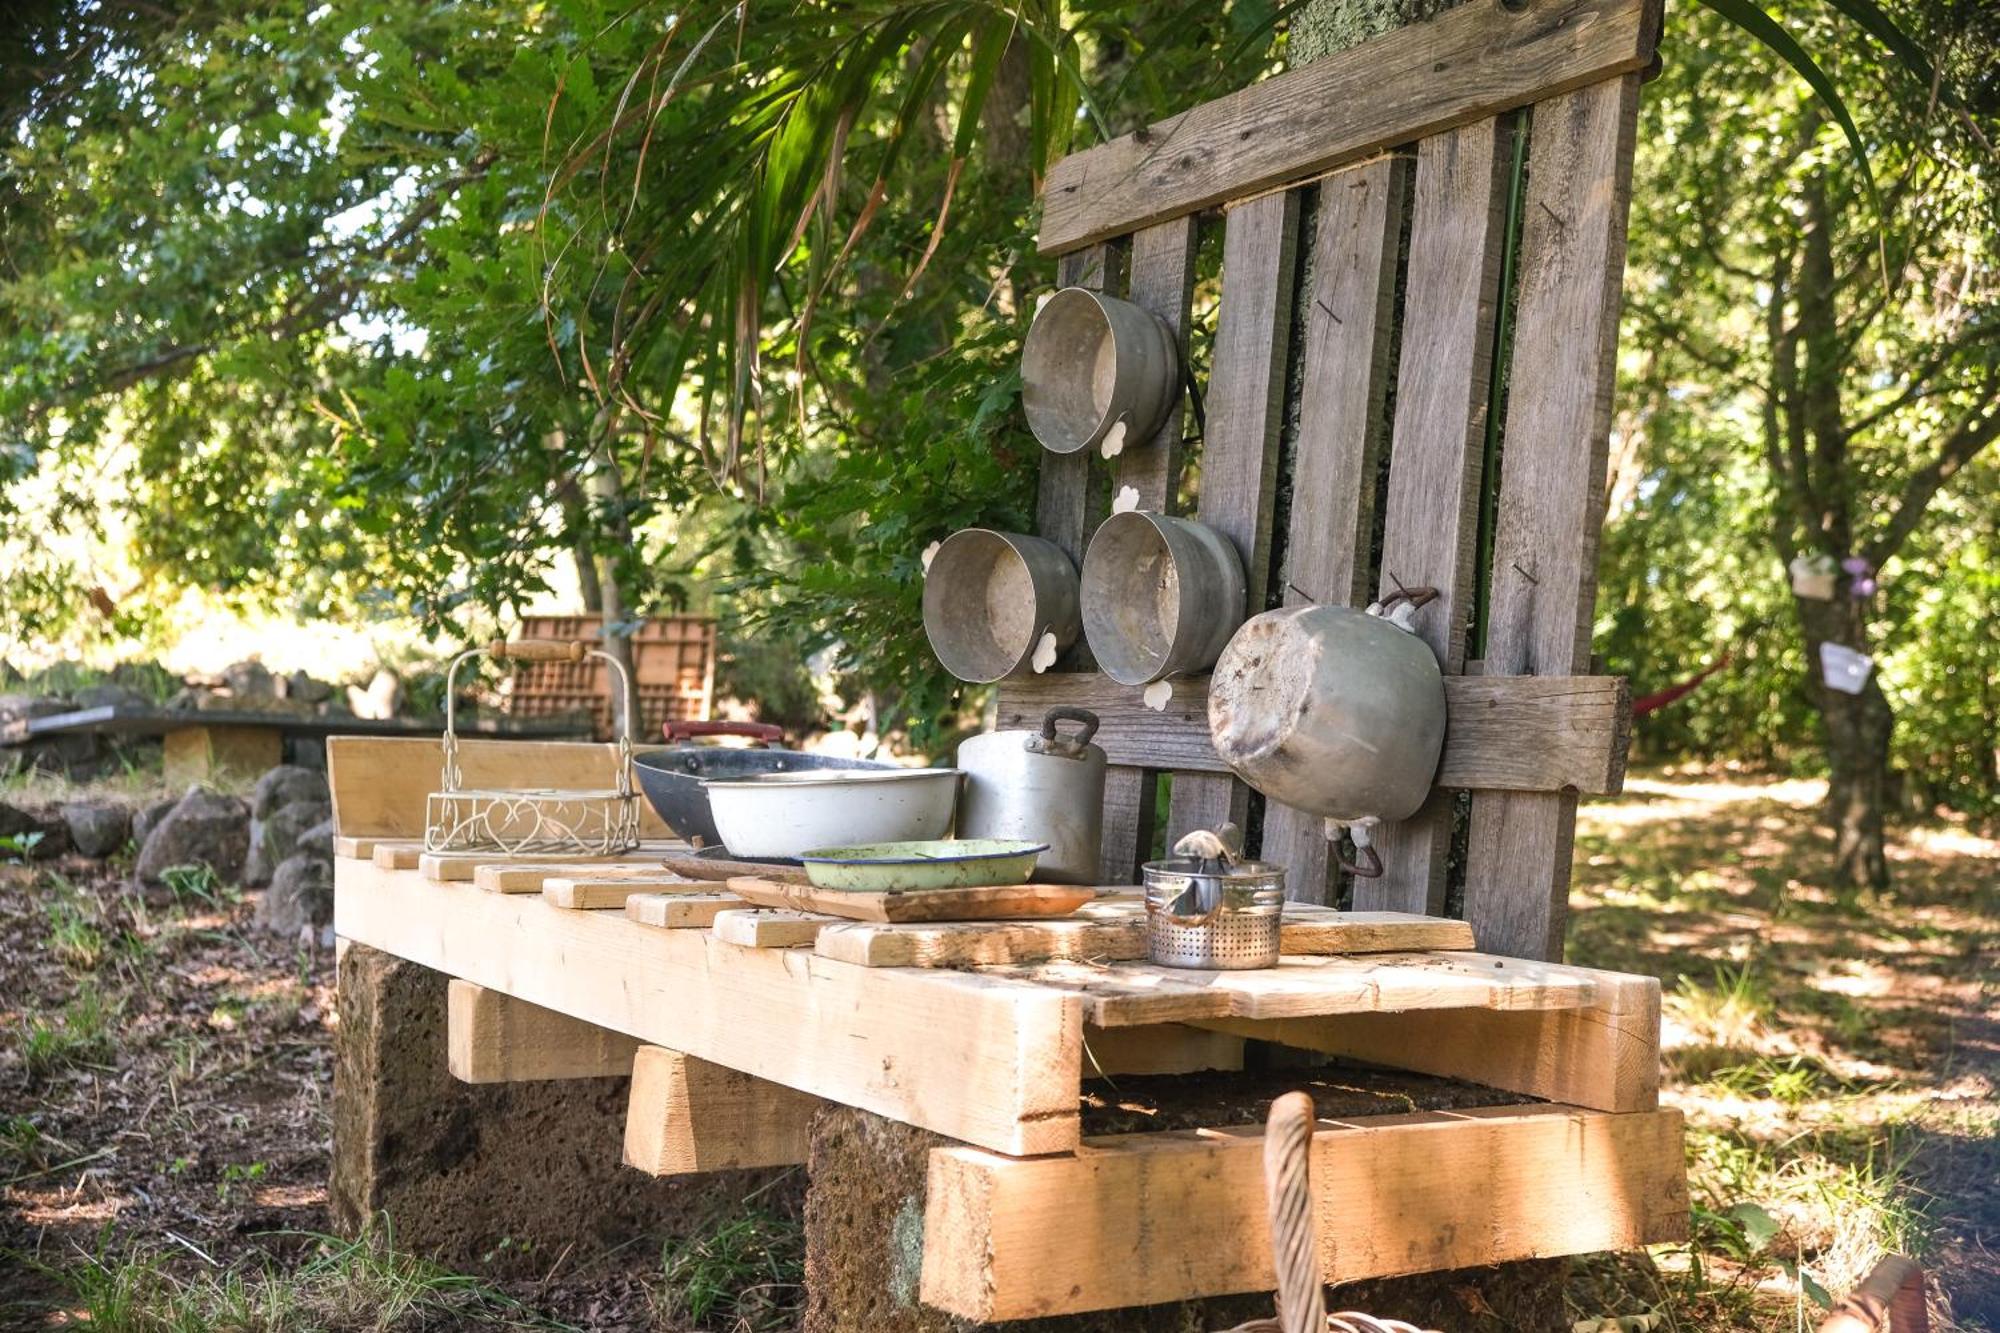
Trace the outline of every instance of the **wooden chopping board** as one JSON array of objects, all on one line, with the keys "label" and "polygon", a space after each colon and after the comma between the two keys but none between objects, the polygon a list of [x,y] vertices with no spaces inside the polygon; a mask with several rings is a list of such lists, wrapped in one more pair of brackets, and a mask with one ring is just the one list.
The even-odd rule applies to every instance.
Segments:
[{"label": "wooden chopping board", "polygon": [[721,883],[740,877],[749,876],[775,883],[809,885],[804,868],[683,855],[662,856],[661,865],[668,871],[686,878]]},{"label": "wooden chopping board", "polygon": [[727,880],[728,890],[755,905],[837,916],[852,920],[893,923],[1012,919],[1065,916],[1099,897],[1100,889],[1089,886],[1039,884],[914,891],[860,892],[819,888],[808,883],[782,883],[767,877],[741,876]]}]

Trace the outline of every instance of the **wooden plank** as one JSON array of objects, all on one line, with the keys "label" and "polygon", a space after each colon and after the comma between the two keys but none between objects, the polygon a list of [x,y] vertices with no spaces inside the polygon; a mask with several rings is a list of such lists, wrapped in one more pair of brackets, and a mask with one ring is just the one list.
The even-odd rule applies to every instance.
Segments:
[{"label": "wooden plank", "polygon": [[283,761],[283,732],[275,726],[206,725],[178,727],[163,733],[163,773],[167,785],[174,787],[199,783],[253,779]]},{"label": "wooden plank", "polygon": [[[1187,216],[1136,232],[1131,241],[1129,299],[1158,315],[1174,331],[1182,365],[1186,365],[1198,235],[1197,218]],[[1158,774],[1143,767],[1116,766],[1107,770],[1100,861],[1104,883],[1138,883],[1138,867],[1146,858],[1151,844]],[[1178,395],[1154,439],[1126,448],[1114,459],[1112,484],[1115,494],[1130,488],[1140,509],[1171,513],[1180,471],[1186,393]]]},{"label": "wooden plank", "polygon": [[1056,162],[1047,173],[1039,245],[1044,254],[1059,252],[1311,176],[1334,166],[1646,66],[1652,59],[1658,33],[1658,5],[1647,0],[1561,0],[1511,9],[1497,0],[1479,0],[1235,93]]},{"label": "wooden plank", "polygon": [[[1263,609],[1270,557],[1272,519],[1294,294],[1299,200],[1296,192],[1284,191],[1245,202],[1231,210],[1225,221],[1222,268],[1222,295],[1209,382],[1208,417],[1202,451],[1197,519],[1230,539],[1243,560],[1247,605],[1232,610],[1240,619]],[[1249,789],[1232,777],[1198,773],[1177,773],[1170,792],[1167,838],[1169,848],[1189,830],[1246,822]]]},{"label": "wooden plank", "polygon": [[[1421,141],[1415,172],[1407,284],[1378,595],[1403,587],[1433,586],[1440,596],[1416,614],[1415,627],[1449,676],[1463,668],[1467,611],[1474,594],[1474,559],[1505,214],[1510,134],[1490,118]],[[1438,791],[1411,819],[1373,829],[1371,839],[1384,867],[1381,877],[1354,881],[1356,907],[1435,913],[1443,911],[1446,867],[1452,834],[1452,797]]]},{"label": "wooden plank", "polygon": [[1660,1076],[1660,989],[1658,979],[1596,971],[1594,996],[1588,1004],[1574,1009],[1522,1011],[1463,1010],[1264,1022],[1222,1020],[1213,1025],[1217,1030],[1392,1067],[1471,1081],[1513,1092],[1609,1112],[1645,1111],[1657,1107]]},{"label": "wooden plank", "polygon": [[1414,952],[1341,957],[1284,957],[1275,968],[1229,972],[1168,968],[1138,962],[1103,966],[1059,962],[991,969],[987,974],[1077,990],[1083,997],[1084,1021],[1105,1028],[1168,1022],[1200,1022],[1222,1018],[1273,1019],[1440,1009],[1538,1010],[1580,1008],[1593,1002],[1596,979],[1585,970],[1469,952]]},{"label": "wooden plank", "polygon": [[721,912],[740,908],[744,900],[725,892],[699,892],[683,893],[638,892],[625,900],[624,915],[637,924],[663,929],[707,929]]},{"label": "wooden plank", "polygon": [[704,893],[709,886],[693,881],[676,883],[670,879],[654,876],[635,878],[598,877],[594,874],[588,877],[552,876],[543,883],[540,896],[551,905],[566,910],[622,910],[629,898],[640,893],[673,893],[676,889],[689,894]]},{"label": "wooden plank", "polygon": [[[1518,277],[1517,322],[1492,563],[1493,571],[1484,658],[1489,676],[1552,675],[1587,670],[1616,352],[1639,78],[1632,74],[1539,103],[1534,113]],[[1529,957],[1561,957],[1575,815],[1575,795],[1476,794],[1472,803],[1464,908],[1485,946]]]},{"label": "wooden plank", "polygon": [[625,1164],[655,1176],[676,1176],[703,1172],[800,1164],[806,1160],[812,1117],[825,1103],[820,1099],[722,1066],[658,1046],[640,1046],[633,1064],[623,1152]]},{"label": "wooden plank", "polygon": [[1103,1029],[1086,1026],[1083,1037],[1085,1077],[1115,1077],[1123,1075],[1175,1075],[1217,1070],[1241,1070],[1243,1063],[1244,1039],[1227,1033],[1175,1024]]},{"label": "wooden plank", "polygon": [[[1320,183],[1303,309],[1303,377],[1292,465],[1292,491],[1285,556],[1284,604],[1364,605],[1377,476],[1394,331],[1394,292],[1408,174],[1406,159],[1392,156],[1339,174]],[[1261,856],[1288,868],[1287,897],[1317,903],[1333,901],[1329,851],[1321,817],[1271,801],[1265,811]]]},{"label": "wooden plank", "polygon": [[[1000,1322],[1273,1288],[1261,1127],[1093,1138],[1073,1157],[1020,1160],[960,1147],[934,1149],[929,1162],[920,1293],[923,1302],[978,1323]],[[1321,1271],[1333,1282],[1496,1264],[1528,1258],[1625,1249],[1686,1238],[1689,1213],[1679,1111],[1608,1115],[1567,1107],[1501,1107],[1325,1121],[1312,1139],[1311,1184]]]},{"label": "wooden plank", "polygon": [[[821,932],[816,947],[821,956],[865,966],[930,967],[989,966],[1050,961],[1105,962],[1137,960],[1146,956],[1144,903],[1137,900],[1102,900],[1079,909],[1076,917],[1058,920],[1010,922],[973,921],[911,925],[840,923]],[[1319,956],[1367,953],[1473,949],[1473,934],[1466,922],[1394,913],[1344,913],[1304,904],[1289,905],[1281,930],[1281,948],[1288,955]]]},{"label": "wooden plank", "polygon": [[[537,853],[524,857],[512,857],[502,852],[422,852],[417,859],[417,868],[425,878],[440,882],[475,882],[478,869],[486,864],[540,870],[544,879],[567,870],[574,873],[578,867],[589,867],[593,875],[625,865],[641,868],[648,873],[659,874],[661,858],[669,847],[684,848],[684,843],[643,845],[631,852],[610,856]],[[512,892],[539,891],[516,888]]]},{"label": "wooden plank", "polygon": [[421,843],[403,842],[376,843],[369,861],[374,865],[382,869],[413,870],[418,868],[424,854]]},{"label": "wooden plank", "polygon": [[1087,886],[1036,884],[914,891],[856,892],[785,883],[750,876],[728,880],[728,889],[751,904],[864,921],[951,921],[1064,916],[1094,899],[1100,890]]},{"label": "wooden plank", "polygon": [[753,875],[766,880],[803,884],[808,883],[809,879],[802,867],[710,858],[682,853],[662,856],[660,864],[665,871],[695,880],[724,884],[730,879],[745,875]]},{"label": "wooden plank", "polygon": [[[1621,790],[1630,731],[1630,688],[1621,676],[1448,676],[1445,680],[1448,726],[1436,783],[1450,789],[1554,792],[1571,787],[1585,794],[1611,794]],[[1227,772],[1213,747],[1207,720],[1208,676],[1176,679],[1164,710],[1147,708],[1136,689],[1095,673],[1072,673],[1005,682],[999,692],[998,727],[1022,728],[1057,703],[1092,708],[1103,721],[1096,740],[1112,764],[1148,763],[1178,771]]]},{"label": "wooden plank", "polygon": [[[476,887],[489,892],[539,893],[553,880],[579,878],[577,866],[572,863],[539,861],[515,862],[488,860],[475,866],[472,881]],[[629,864],[608,863],[591,867],[588,877],[599,881],[619,879],[641,883],[650,882],[661,887],[686,882],[685,878],[664,870],[657,862],[640,861]]]},{"label": "wooden plank", "polygon": [[[427,797],[439,789],[443,746],[438,738],[334,736],[327,739],[328,773],[337,832],[343,835],[422,839],[425,830]],[[460,768],[466,788],[602,789],[615,775],[616,745],[578,742],[460,739]],[[672,838],[671,831],[642,798],[641,836],[654,839]]]},{"label": "wooden plank", "polygon": [[[332,841],[334,856],[343,858],[365,860],[373,860],[376,848],[387,842],[396,841],[369,837],[355,837],[336,834]],[[409,843],[413,848],[421,844]]]},{"label": "wooden plank", "polygon": [[448,987],[448,1069],[460,1081],[476,1084],[623,1076],[631,1072],[637,1042],[632,1038],[511,997],[467,981],[453,979]]},{"label": "wooden plank", "polygon": [[713,919],[711,928],[718,939],[743,947],[765,949],[785,949],[812,946],[823,928],[840,923],[838,918],[786,909],[739,909],[723,911]]},{"label": "wooden plank", "polygon": [[[1076,1096],[1081,1070],[1081,999],[1071,994],[958,971],[858,968],[817,958],[808,952],[743,949],[717,940],[707,931],[652,929],[613,913],[561,911],[530,895],[501,895],[345,860],[336,864],[335,927],[338,935],[600,1026],[965,1141],[1016,1154],[1071,1151],[1078,1141]],[[979,1040],[940,1040],[940,1034],[975,1034]]]}]

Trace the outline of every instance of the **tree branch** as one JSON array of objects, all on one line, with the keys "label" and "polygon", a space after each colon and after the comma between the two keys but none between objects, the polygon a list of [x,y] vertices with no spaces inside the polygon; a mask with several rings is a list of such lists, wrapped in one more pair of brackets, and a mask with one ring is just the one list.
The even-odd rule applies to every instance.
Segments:
[{"label": "tree branch", "polygon": [[1947,483],[2000,435],[2000,385],[1994,386],[1979,409],[1962,422],[1932,460],[1910,475],[1887,525],[1863,554],[1878,569],[1894,556],[1919,525],[1931,501]]}]

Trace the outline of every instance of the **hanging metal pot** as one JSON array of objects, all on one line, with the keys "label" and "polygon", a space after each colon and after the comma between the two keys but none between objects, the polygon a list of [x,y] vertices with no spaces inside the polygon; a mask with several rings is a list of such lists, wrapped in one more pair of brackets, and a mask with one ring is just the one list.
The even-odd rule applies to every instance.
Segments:
[{"label": "hanging metal pot", "polygon": [[1379,873],[1380,863],[1368,847],[1366,830],[1376,822],[1397,822],[1415,813],[1428,797],[1440,758],[1446,721],[1442,674],[1432,650],[1408,628],[1409,614],[1436,595],[1431,589],[1397,593],[1369,611],[1333,606],[1302,606],[1270,611],[1249,620],[1237,631],[1215,664],[1209,695],[1209,723],[1217,754],[1238,776],[1272,800],[1327,817],[1330,837],[1351,828],[1363,859],[1342,864],[1359,874]]},{"label": "hanging metal pot", "polygon": [[[1037,863],[1035,879],[1048,882],[1092,884],[1099,882],[1106,753],[1091,742],[1100,721],[1091,710],[1060,706],[1049,709],[1040,730],[1004,730],[972,737],[959,746],[956,763],[966,776],[959,809],[958,830],[960,837],[1024,839],[1049,844]],[[1063,721],[1076,723],[1080,730],[1066,734],[1057,727]]]}]

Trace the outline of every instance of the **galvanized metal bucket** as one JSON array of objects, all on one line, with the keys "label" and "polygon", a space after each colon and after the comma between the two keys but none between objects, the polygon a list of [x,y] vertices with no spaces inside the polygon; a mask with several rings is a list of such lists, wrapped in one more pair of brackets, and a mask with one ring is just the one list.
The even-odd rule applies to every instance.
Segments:
[{"label": "galvanized metal bucket", "polygon": [[976,528],[954,532],[938,547],[924,576],[923,615],[926,634],[939,662],[957,678],[972,683],[992,683],[1007,677],[1032,674],[1043,639],[1050,635],[1055,656],[1070,648],[1080,631],[1078,578],[1075,566],[1062,549],[1044,538]]},{"label": "galvanized metal bucket", "polygon": [[1145,510],[1113,514],[1098,527],[1086,552],[1081,578],[1083,631],[1100,669],[1122,684],[1138,685],[1204,670],[1213,664],[1245,615],[1246,585],[1241,558],[1227,537],[1200,523]]},{"label": "galvanized metal bucket", "polygon": [[1051,452],[1068,454],[1103,444],[1108,455],[1150,441],[1167,416],[1180,387],[1179,348],[1169,326],[1143,307],[1078,286],[1060,290],[1040,306],[1023,346],[1023,406],[1032,433]]},{"label": "galvanized metal bucket", "polygon": [[1283,867],[1261,862],[1222,863],[1188,856],[1146,863],[1142,869],[1147,915],[1147,948],[1149,961],[1168,967],[1213,970],[1242,970],[1273,967],[1279,962],[1285,875]]}]

